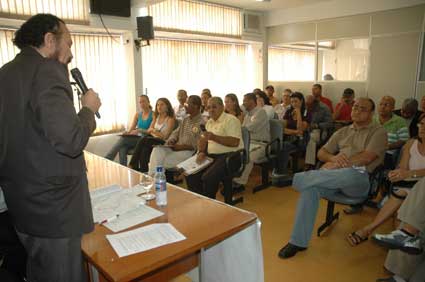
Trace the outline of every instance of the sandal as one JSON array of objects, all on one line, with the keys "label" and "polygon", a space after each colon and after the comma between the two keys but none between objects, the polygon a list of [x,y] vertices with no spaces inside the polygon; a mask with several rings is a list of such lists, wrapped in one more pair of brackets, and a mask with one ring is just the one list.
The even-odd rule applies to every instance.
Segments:
[{"label": "sandal", "polygon": [[356,246],[368,240],[368,236],[362,237],[356,233],[356,231],[348,235],[347,239],[352,246]]}]

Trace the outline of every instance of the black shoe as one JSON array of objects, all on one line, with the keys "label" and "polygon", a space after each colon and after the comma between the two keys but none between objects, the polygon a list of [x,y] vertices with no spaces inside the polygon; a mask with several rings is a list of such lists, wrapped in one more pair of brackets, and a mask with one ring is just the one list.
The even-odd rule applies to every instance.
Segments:
[{"label": "black shoe", "polygon": [[[233,191],[232,195],[234,195],[238,193],[244,192],[245,190],[245,189],[244,185],[233,182],[232,183],[232,189]],[[224,195],[224,187],[220,192],[223,197]]]},{"label": "black shoe", "polygon": [[343,209],[344,213],[348,215],[357,214],[362,212],[363,210],[363,205],[361,204],[357,204],[355,205],[351,205],[347,208]]},{"label": "black shoe", "polygon": [[278,256],[281,258],[289,258],[295,256],[297,252],[306,250],[307,248],[297,246],[290,243],[289,243],[286,245],[279,251]]}]

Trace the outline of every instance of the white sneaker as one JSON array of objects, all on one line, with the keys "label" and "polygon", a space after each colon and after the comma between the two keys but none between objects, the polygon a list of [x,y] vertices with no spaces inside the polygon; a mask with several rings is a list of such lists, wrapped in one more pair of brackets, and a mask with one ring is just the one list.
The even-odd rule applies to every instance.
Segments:
[{"label": "white sneaker", "polygon": [[401,230],[395,230],[388,234],[376,234],[372,236],[373,240],[380,245],[386,247],[390,249],[398,249],[409,254],[417,255],[423,253],[421,238],[418,236],[410,236]]}]

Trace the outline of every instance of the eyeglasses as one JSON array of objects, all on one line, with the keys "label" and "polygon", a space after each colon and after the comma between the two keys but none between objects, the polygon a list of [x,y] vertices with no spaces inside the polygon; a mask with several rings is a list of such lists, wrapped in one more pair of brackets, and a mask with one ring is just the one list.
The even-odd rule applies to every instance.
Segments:
[{"label": "eyeglasses", "polygon": [[370,110],[366,107],[357,105],[353,105],[352,110],[359,111],[365,113],[370,112]]}]

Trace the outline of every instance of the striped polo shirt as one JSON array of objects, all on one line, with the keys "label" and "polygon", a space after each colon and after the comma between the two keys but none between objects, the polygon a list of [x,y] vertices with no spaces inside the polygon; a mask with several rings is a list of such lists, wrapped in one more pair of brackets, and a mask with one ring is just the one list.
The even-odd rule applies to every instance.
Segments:
[{"label": "striped polo shirt", "polygon": [[[386,130],[388,137],[388,144],[391,144],[400,141],[407,141],[409,138],[409,130],[406,121],[402,118],[394,114],[393,114],[391,119],[386,122],[382,125],[385,130]],[[379,123],[380,125],[379,117],[375,115],[375,122]]]}]

